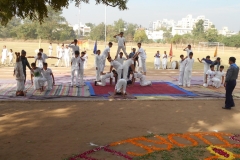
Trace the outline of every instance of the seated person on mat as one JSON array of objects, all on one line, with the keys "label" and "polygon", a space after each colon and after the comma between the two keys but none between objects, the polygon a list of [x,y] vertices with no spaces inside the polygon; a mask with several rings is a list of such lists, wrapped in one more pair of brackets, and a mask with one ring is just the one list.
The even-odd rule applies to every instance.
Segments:
[{"label": "seated person on mat", "polygon": [[111,71],[113,72],[105,73],[101,73],[100,80],[101,78],[101,82],[99,82],[95,81],[95,86],[106,86],[106,79],[109,78],[110,78],[110,85],[112,85],[112,80],[115,76],[115,84],[116,84],[118,77],[118,75],[116,71],[114,70]]},{"label": "seated person on mat", "polygon": [[206,86],[205,84],[206,87],[214,85],[213,84],[213,80],[212,80],[214,77],[216,73],[214,69],[214,65],[210,65],[210,69],[206,72],[206,81],[205,82]]},{"label": "seated person on mat", "polygon": [[125,79],[121,79],[119,80],[118,80],[116,85],[115,88],[114,93],[112,97],[114,98],[115,95],[122,95],[125,99],[125,96],[128,94],[126,93],[127,81]]},{"label": "seated person on mat", "polygon": [[224,66],[220,66],[220,70],[216,72],[215,76],[212,78],[213,84],[214,87],[218,88],[222,85],[224,84],[224,77],[225,73],[223,72]]},{"label": "seated person on mat", "polygon": [[48,69],[48,65],[47,63],[43,63],[43,67],[42,71],[43,81],[46,82],[47,82],[47,90],[52,90],[53,85],[55,84],[54,76],[52,71],[49,67]]}]

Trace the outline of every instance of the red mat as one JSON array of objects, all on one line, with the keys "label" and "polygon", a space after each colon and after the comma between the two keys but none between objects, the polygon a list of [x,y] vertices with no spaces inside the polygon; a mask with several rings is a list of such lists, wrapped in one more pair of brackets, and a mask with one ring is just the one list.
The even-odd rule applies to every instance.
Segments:
[{"label": "red mat", "polygon": [[[153,83],[152,86],[147,86],[143,87],[138,84],[133,85],[135,86],[127,87],[127,92],[134,95],[174,95],[188,95],[186,90],[186,92],[181,88],[170,83],[161,82],[157,83]],[[95,95],[108,95],[109,92],[113,92],[115,87],[114,85],[110,86],[108,83],[105,87],[100,86],[96,86],[93,84],[91,84],[94,91]]]}]

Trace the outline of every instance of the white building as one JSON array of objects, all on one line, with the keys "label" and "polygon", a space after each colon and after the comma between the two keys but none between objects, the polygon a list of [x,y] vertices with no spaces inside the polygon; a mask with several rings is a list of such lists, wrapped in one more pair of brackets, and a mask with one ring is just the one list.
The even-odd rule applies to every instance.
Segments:
[{"label": "white building", "polygon": [[154,41],[161,40],[163,39],[163,32],[164,34],[163,30],[155,31],[145,30],[146,36],[147,34],[148,39],[150,39]]},{"label": "white building", "polygon": [[91,28],[87,26],[84,24],[80,23],[80,26],[79,24],[75,24],[73,27],[73,29],[76,33],[77,32],[81,31],[82,32],[82,36],[84,36],[90,33],[91,32]]},{"label": "white building", "polygon": [[222,30],[219,30],[218,33],[219,34],[226,36],[230,36],[238,34],[237,33],[229,30],[228,27],[223,27]]},{"label": "white building", "polygon": [[185,27],[175,27],[175,25],[172,29],[172,34],[173,36],[178,35],[190,34],[192,32],[193,28]]},{"label": "white building", "polygon": [[174,20],[162,19],[164,20],[159,20],[152,22],[151,26],[149,27],[152,28],[153,31],[155,31],[161,28],[162,27],[164,27],[168,29],[174,26],[175,26],[176,22]]}]

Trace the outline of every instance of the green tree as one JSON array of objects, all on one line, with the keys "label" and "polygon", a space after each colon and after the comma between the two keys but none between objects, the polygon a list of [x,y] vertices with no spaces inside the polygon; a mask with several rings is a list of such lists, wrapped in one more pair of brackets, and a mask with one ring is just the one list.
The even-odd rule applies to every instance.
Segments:
[{"label": "green tree", "polygon": [[172,28],[168,29],[166,28],[163,34],[163,38],[165,42],[170,42],[172,37],[173,37],[172,34]]},{"label": "green tree", "polygon": [[[1,0],[0,3],[0,20],[2,25],[6,25],[12,18],[16,16],[22,19],[28,18],[31,20],[36,20],[40,22],[40,23],[44,22],[44,19],[49,15],[48,10],[49,12],[47,5],[51,6],[55,11],[61,11],[63,7],[64,8],[68,8],[70,0],[26,0],[25,1],[21,0]],[[95,0],[97,5],[98,4],[103,4],[108,6],[117,7],[121,10],[126,10],[127,8],[126,3],[127,5],[128,0]],[[80,3],[89,3],[89,0],[71,0],[71,1],[75,2],[76,7],[77,5],[78,7]]]},{"label": "green tree", "polygon": [[199,20],[195,25],[195,27],[193,29],[192,33],[195,38],[200,39],[204,38],[204,24],[203,26],[204,22],[203,20]]},{"label": "green tree", "polygon": [[134,35],[134,41],[137,42],[142,42],[140,43],[144,42],[147,42],[148,40],[148,38],[144,30],[137,30]]},{"label": "green tree", "polygon": [[103,22],[101,23],[92,29],[90,33],[90,39],[95,40],[99,40],[97,41],[102,40],[106,39],[105,38],[105,25]]},{"label": "green tree", "polygon": [[205,39],[209,42],[214,42],[218,41],[218,33],[217,29],[209,28],[211,29],[208,29],[205,33]]},{"label": "green tree", "polygon": [[91,31],[95,26],[95,24],[91,23],[85,23],[85,25],[91,28]]},{"label": "green tree", "polygon": [[182,44],[182,36],[180,35],[175,35],[172,39],[172,43],[176,45],[176,49],[178,45],[181,41]]},{"label": "green tree", "polygon": [[9,23],[5,26],[1,26],[0,24],[0,38],[7,38],[14,37],[18,36],[16,34],[16,26],[17,28],[20,24],[21,26],[21,20],[19,18],[13,17]]},{"label": "green tree", "polygon": [[127,23],[125,32],[124,32],[126,40],[129,41],[133,41],[134,35],[137,29],[138,25],[137,24]]}]

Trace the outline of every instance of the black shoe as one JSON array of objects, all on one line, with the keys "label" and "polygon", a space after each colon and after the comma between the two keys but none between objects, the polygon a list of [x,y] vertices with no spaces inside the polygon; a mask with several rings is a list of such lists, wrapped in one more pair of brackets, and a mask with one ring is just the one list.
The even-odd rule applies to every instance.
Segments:
[{"label": "black shoe", "polygon": [[227,107],[222,107],[222,109],[231,110],[231,108]]},{"label": "black shoe", "polygon": [[97,86],[97,81],[95,81],[95,86]]},{"label": "black shoe", "polygon": [[235,105],[231,106],[234,107],[235,107]]}]

